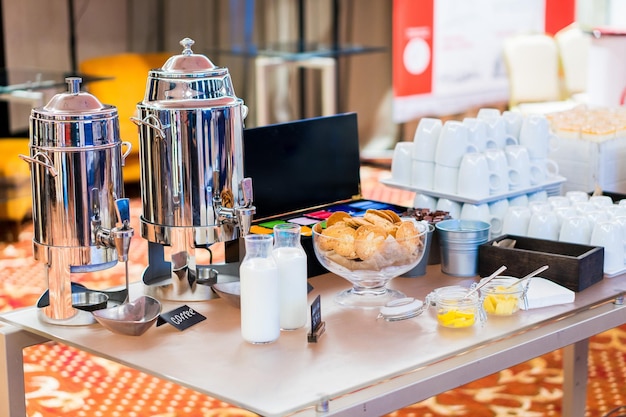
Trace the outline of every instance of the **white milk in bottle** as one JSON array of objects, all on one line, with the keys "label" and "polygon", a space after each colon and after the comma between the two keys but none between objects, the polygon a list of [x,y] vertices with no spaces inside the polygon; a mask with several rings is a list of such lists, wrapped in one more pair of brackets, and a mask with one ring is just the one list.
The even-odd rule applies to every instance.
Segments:
[{"label": "white milk in bottle", "polygon": [[277,265],[272,255],[272,248],[273,238],[269,235],[245,235],[246,254],[240,267],[241,319],[241,331],[243,339],[253,344],[270,343],[278,339],[280,332],[279,287],[279,275]]},{"label": "white milk in bottle", "polygon": [[308,309],[307,298],[307,257],[300,240],[301,230],[300,225],[289,223],[274,225],[274,244],[273,255],[278,267],[279,275],[280,326],[282,330],[294,330],[306,326]]}]

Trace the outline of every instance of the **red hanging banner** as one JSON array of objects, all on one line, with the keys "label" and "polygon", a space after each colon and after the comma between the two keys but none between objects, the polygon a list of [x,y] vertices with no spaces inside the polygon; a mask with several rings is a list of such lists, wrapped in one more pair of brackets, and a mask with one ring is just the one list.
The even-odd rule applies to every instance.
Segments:
[{"label": "red hanging banner", "polygon": [[430,93],[432,88],[433,59],[433,26],[434,0],[393,0],[393,30],[392,39],[393,73],[393,83],[396,96],[408,96],[419,94]]},{"label": "red hanging banner", "polygon": [[545,9],[545,32],[551,35],[553,35],[563,28],[569,25],[575,21],[575,0],[546,0]]}]

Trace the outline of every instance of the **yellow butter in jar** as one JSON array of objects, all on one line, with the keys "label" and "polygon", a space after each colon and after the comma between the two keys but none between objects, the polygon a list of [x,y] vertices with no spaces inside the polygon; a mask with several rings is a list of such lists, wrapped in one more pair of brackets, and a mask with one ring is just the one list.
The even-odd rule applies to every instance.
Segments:
[{"label": "yellow butter in jar", "polygon": [[520,303],[524,301],[526,294],[526,284],[514,285],[518,279],[513,277],[501,277],[493,280],[480,290],[483,301],[483,307],[486,313],[490,315],[503,316],[508,316],[517,312],[520,307]]},{"label": "yellow butter in jar", "polygon": [[480,317],[480,299],[478,293],[471,294],[467,297],[469,289],[459,286],[450,286],[437,289],[434,293],[434,302],[436,306],[436,314],[438,322],[441,326],[451,328],[464,328],[473,326]]}]

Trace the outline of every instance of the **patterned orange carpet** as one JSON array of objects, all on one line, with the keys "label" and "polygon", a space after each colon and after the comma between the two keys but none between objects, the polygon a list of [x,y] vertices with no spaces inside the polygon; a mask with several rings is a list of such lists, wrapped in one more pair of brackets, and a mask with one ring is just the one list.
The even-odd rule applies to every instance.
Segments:
[{"label": "patterned orange carpet", "polygon": [[[108,417],[234,417],[255,415],[207,396],[66,346],[52,342],[26,349],[24,354],[28,417],[85,417],[89,416]],[[561,351],[558,350],[429,399],[401,409],[389,415],[396,417],[444,417],[455,416],[478,417],[528,417],[561,416],[562,384],[563,380]],[[626,326],[605,332],[592,338],[590,346],[587,417],[599,417],[626,403]],[[32,227],[27,224],[22,227],[19,243],[0,243],[0,312],[33,305],[46,287],[43,267],[32,259]],[[413,193],[387,188],[378,182],[378,175],[388,175],[385,171],[363,167],[362,183],[363,197],[407,206],[412,204]],[[95,289],[123,285],[123,275],[104,271],[73,276],[73,280]],[[140,277],[146,262],[144,250],[131,251],[130,275]],[[131,248],[144,248],[147,244],[136,234]],[[139,210],[137,201],[133,201],[133,210]],[[138,228],[138,220],[135,215],[133,227]]]}]

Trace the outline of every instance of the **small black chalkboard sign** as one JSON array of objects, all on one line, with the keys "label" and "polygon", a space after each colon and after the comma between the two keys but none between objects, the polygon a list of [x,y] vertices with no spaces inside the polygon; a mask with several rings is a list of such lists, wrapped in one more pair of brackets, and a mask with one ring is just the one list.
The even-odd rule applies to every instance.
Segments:
[{"label": "small black chalkboard sign", "polygon": [[206,317],[186,305],[184,305],[173,310],[161,314],[157,320],[157,327],[167,323],[169,323],[177,329],[182,331],[206,319]]},{"label": "small black chalkboard sign", "polygon": [[321,299],[319,294],[315,299],[311,306],[311,332],[307,334],[309,343],[316,343],[325,330],[325,322],[322,321],[321,314]]}]

